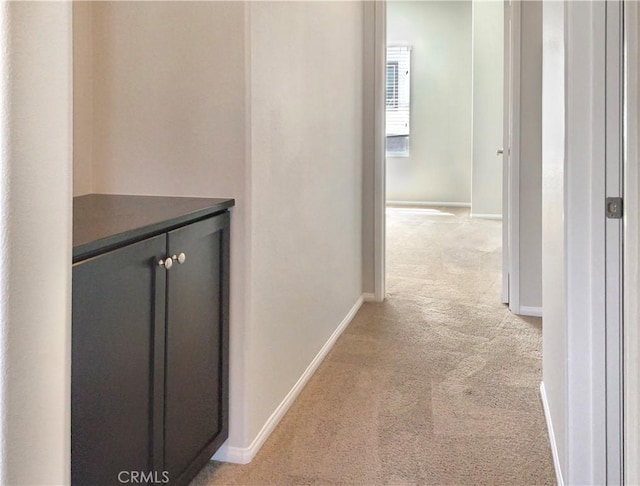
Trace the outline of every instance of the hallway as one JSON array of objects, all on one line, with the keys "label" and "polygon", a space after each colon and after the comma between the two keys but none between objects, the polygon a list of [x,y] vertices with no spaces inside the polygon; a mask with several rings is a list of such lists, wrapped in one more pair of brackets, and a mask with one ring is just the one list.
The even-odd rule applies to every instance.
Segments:
[{"label": "hallway", "polygon": [[468,209],[446,208],[391,208],[387,209],[387,300],[379,305],[366,302],[252,463],[244,466],[211,462],[191,484],[197,485],[398,484],[502,484],[507,485],[556,484],[538,388],[541,380],[541,320],[514,316],[500,302],[500,222],[468,219]]}]

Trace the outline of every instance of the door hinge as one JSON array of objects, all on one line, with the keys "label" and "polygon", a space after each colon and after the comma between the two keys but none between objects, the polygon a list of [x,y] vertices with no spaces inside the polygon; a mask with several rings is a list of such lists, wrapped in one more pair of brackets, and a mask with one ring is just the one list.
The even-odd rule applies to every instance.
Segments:
[{"label": "door hinge", "polygon": [[622,219],[623,215],[623,198],[619,197],[611,197],[606,199],[606,205],[605,209],[606,213],[606,217],[610,219]]}]

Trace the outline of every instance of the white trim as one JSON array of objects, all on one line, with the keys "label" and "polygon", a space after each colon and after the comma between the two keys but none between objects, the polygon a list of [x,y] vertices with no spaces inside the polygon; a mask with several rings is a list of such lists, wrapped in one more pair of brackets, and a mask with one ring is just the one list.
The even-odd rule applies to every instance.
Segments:
[{"label": "white trim", "polygon": [[498,220],[502,221],[503,218],[501,214],[489,214],[475,213],[471,213],[470,216],[471,218],[476,219],[497,220]]},{"label": "white trim", "polygon": [[640,320],[640,306],[637,297],[640,291],[640,217],[640,176],[638,160],[640,124],[638,107],[640,100],[638,96],[639,85],[640,55],[639,43],[640,31],[638,27],[640,19],[640,10],[637,2],[626,0],[624,4],[625,30],[625,44],[627,49],[625,89],[626,117],[627,121],[624,134],[625,143],[624,180],[624,211],[625,215],[624,240],[624,314],[623,318],[624,354],[624,426],[625,448],[624,455],[626,484],[640,484],[640,372],[640,335],[637,324]]},{"label": "white trim", "polygon": [[293,387],[272,414],[249,446],[245,448],[230,446],[225,442],[212,458],[212,460],[242,464],[249,464],[271,434],[315,372],[342,333],[350,323],[360,308],[364,300],[364,295],[361,295],[345,317],[323,346]]},{"label": "white trim", "polygon": [[557,291],[565,294],[565,313],[554,317],[565,323],[565,356],[555,356],[556,362],[546,362],[547,374],[562,372],[559,365],[564,364],[566,382],[561,396],[549,398],[564,401],[566,421],[563,425],[563,474],[571,484],[617,484],[607,479],[607,347],[608,341],[606,323],[606,242],[604,205],[606,176],[606,105],[607,71],[606,39],[607,7],[611,2],[567,2],[564,6],[564,120],[565,132],[563,174],[546,175],[565,179],[556,181],[564,185],[564,210],[557,208],[563,219],[564,241],[562,251],[564,282],[558,282]]},{"label": "white trim", "polygon": [[467,208],[471,207],[471,203],[467,202],[445,202],[423,201],[386,201],[387,208],[389,206],[406,206],[429,207],[462,207]]},{"label": "white trim", "polygon": [[555,438],[554,430],[547,398],[544,382],[540,382],[540,395],[544,411],[550,444],[558,486],[564,486],[564,482],[560,465],[559,455]]},{"label": "white trim", "polygon": [[386,111],[385,96],[386,86],[386,0],[374,1],[374,156],[374,292],[376,301],[382,302],[386,294],[385,284],[386,270],[385,254],[386,220],[385,216],[386,204]]},{"label": "white trim", "polygon": [[251,446],[248,448],[229,446],[226,441],[215,454],[211,459],[216,461],[233,463],[238,464],[246,464],[250,463],[256,453],[251,454]]},{"label": "white trim", "polygon": [[363,302],[376,302],[375,294],[373,293],[364,293],[362,294]]},{"label": "white trim", "polygon": [[543,317],[543,311],[542,307],[522,306],[520,306],[520,314],[518,314],[524,316],[537,317]]}]

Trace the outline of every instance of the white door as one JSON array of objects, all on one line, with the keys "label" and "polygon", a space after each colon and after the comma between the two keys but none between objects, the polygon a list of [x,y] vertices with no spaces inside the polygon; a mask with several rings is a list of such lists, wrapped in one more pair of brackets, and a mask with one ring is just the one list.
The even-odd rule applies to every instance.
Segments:
[{"label": "white door", "polygon": [[520,92],[520,20],[521,10],[520,1],[504,0],[504,62],[503,66],[504,74],[503,97],[503,165],[502,182],[503,186],[502,209],[503,220],[502,235],[502,302],[509,304],[510,310],[519,313],[519,279],[517,274],[519,266],[519,150]]},{"label": "white door", "polygon": [[511,104],[512,100],[511,77],[511,46],[512,42],[511,23],[511,0],[504,0],[504,61],[503,68],[504,72],[503,105],[503,143],[502,147],[503,169],[503,194],[502,203],[503,207],[502,242],[502,303],[509,304],[509,235],[508,226],[510,222],[509,205],[509,165],[511,142]]}]

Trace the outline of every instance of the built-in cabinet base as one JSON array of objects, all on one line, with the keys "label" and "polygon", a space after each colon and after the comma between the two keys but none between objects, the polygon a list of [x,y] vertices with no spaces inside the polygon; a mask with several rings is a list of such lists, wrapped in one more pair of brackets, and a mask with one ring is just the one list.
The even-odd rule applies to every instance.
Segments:
[{"label": "built-in cabinet base", "polygon": [[[144,198],[124,196],[95,196],[106,209],[111,198],[118,203],[110,206],[135,214],[137,202],[148,211],[147,225],[133,229],[128,240],[126,233],[102,236],[103,245],[84,239],[85,254],[74,251],[72,347],[72,425],[71,478],[74,485],[109,485],[129,482],[176,484],[188,484],[228,436],[228,386],[229,215],[227,208],[233,203],[210,200],[211,214],[205,209],[191,211],[192,218],[179,215],[172,219],[159,221],[159,215],[153,215],[153,199],[161,209],[168,199],[179,199],[178,204],[189,204],[188,198]],[[115,218],[123,215],[102,213],[94,215],[97,220]],[[74,213],[87,215],[86,208],[74,207]],[[83,235],[88,229],[76,228]],[[85,202],[91,202],[91,196],[85,196]]]}]

